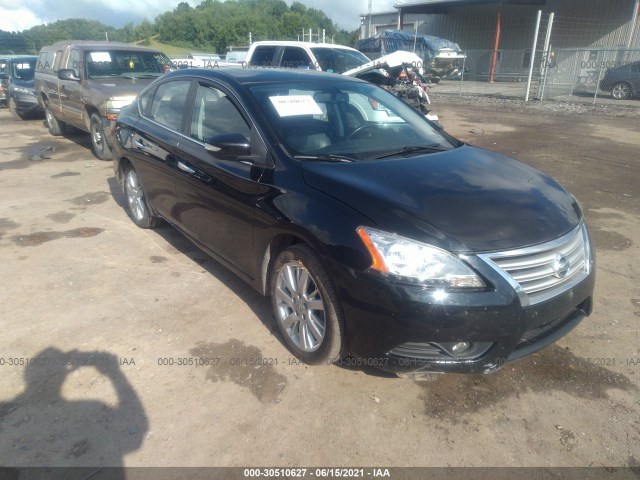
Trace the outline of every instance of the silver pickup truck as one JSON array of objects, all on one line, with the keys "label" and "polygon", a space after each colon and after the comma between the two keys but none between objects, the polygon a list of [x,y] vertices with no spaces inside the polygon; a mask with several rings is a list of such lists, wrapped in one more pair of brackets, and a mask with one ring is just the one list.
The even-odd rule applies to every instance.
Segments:
[{"label": "silver pickup truck", "polygon": [[165,54],[157,50],[114,42],[63,41],[42,48],[36,65],[35,78],[35,89],[44,111],[48,129],[52,135],[63,135],[68,125],[90,133],[93,151],[97,158],[107,160],[111,158],[111,139],[106,133],[111,120],[115,120],[120,109],[130,103],[143,88],[171,68],[171,62]]}]

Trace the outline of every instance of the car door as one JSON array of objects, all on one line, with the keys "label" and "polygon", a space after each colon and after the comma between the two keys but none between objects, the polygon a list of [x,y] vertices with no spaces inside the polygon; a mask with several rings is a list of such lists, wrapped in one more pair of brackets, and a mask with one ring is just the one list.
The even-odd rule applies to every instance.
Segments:
[{"label": "car door", "polygon": [[60,105],[62,113],[62,120],[75,126],[84,127],[84,117],[85,115],[81,92],[82,90],[81,78],[80,67],[82,63],[79,50],[74,48],[69,51],[67,60],[64,68],[73,69],[78,80],[59,80],[60,90]]},{"label": "car door", "polygon": [[177,198],[175,186],[176,167],[180,156],[179,146],[182,138],[181,133],[187,100],[192,83],[190,79],[181,79],[160,83],[156,89],[145,92],[140,98],[141,119],[132,131],[131,140],[131,151],[135,159],[135,166],[147,198],[155,210],[170,221],[176,222],[176,208]]},{"label": "car door", "polygon": [[[204,81],[198,81],[195,90],[191,119],[187,123],[188,135],[180,143],[181,156],[177,164],[178,223],[185,232],[204,246],[216,257],[250,278],[255,278],[255,263],[253,257],[253,235],[255,207],[259,187],[258,182],[266,167],[266,147],[241,106],[228,90]],[[243,157],[229,157],[206,145],[217,137],[228,134],[241,134],[251,146],[251,154]]]}]

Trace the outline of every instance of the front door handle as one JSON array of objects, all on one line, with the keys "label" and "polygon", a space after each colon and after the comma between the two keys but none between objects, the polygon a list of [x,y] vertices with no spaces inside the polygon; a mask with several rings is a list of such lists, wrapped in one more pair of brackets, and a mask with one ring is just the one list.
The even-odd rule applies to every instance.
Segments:
[{"label": "front door handle", "polygon": [[179,159],[176,163],[178,169],[189,174],[194,174],[195,170],[191,167],[180,160]]}]

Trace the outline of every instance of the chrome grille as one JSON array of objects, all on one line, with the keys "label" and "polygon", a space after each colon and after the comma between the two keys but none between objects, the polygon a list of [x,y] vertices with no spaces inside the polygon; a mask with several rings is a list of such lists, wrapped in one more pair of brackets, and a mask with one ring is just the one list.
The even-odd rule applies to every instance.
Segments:
[{"label": "chrome grille", "polygon": [[568,234],[554,241],[526,248],[504,252],[500,252],[478,255],[501,274],[517,291],[523,306],[536,304],[552,298],[569,289],[581,281],[589,274],[590,264],[588,238],[586,228],[583,224]]}]

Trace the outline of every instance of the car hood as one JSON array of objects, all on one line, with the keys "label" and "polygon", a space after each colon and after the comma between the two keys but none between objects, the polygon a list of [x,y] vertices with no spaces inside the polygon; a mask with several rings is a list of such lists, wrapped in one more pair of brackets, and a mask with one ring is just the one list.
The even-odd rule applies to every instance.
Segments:
[{"label": "car hood", "polygon": [[158,77],[146,78],[108,77],[110,78],[95,78],[90,80],[91,84],[91,88],[102,93],[107,96],[113,98],[134,97],[140,93],[143,89]]},{"label": "car hood", "polygon": [[12,84],[13,86],[26,88],[31,89],[35,88],[34,87],[34,81],[33,79],[29,80],[13,79]]},{"label": "car hood", "polygon": [[582,214],[576,200],[553,179],[517,161],[495,153],[465,145],[449,151],[411,157],[348,163],[302,162],[303,176],[307,184],[340,200],[370,218],[373,226],[407,236],[456,252],[486,252],[519,248],[552,240],[570,231],[581,222]]}]

